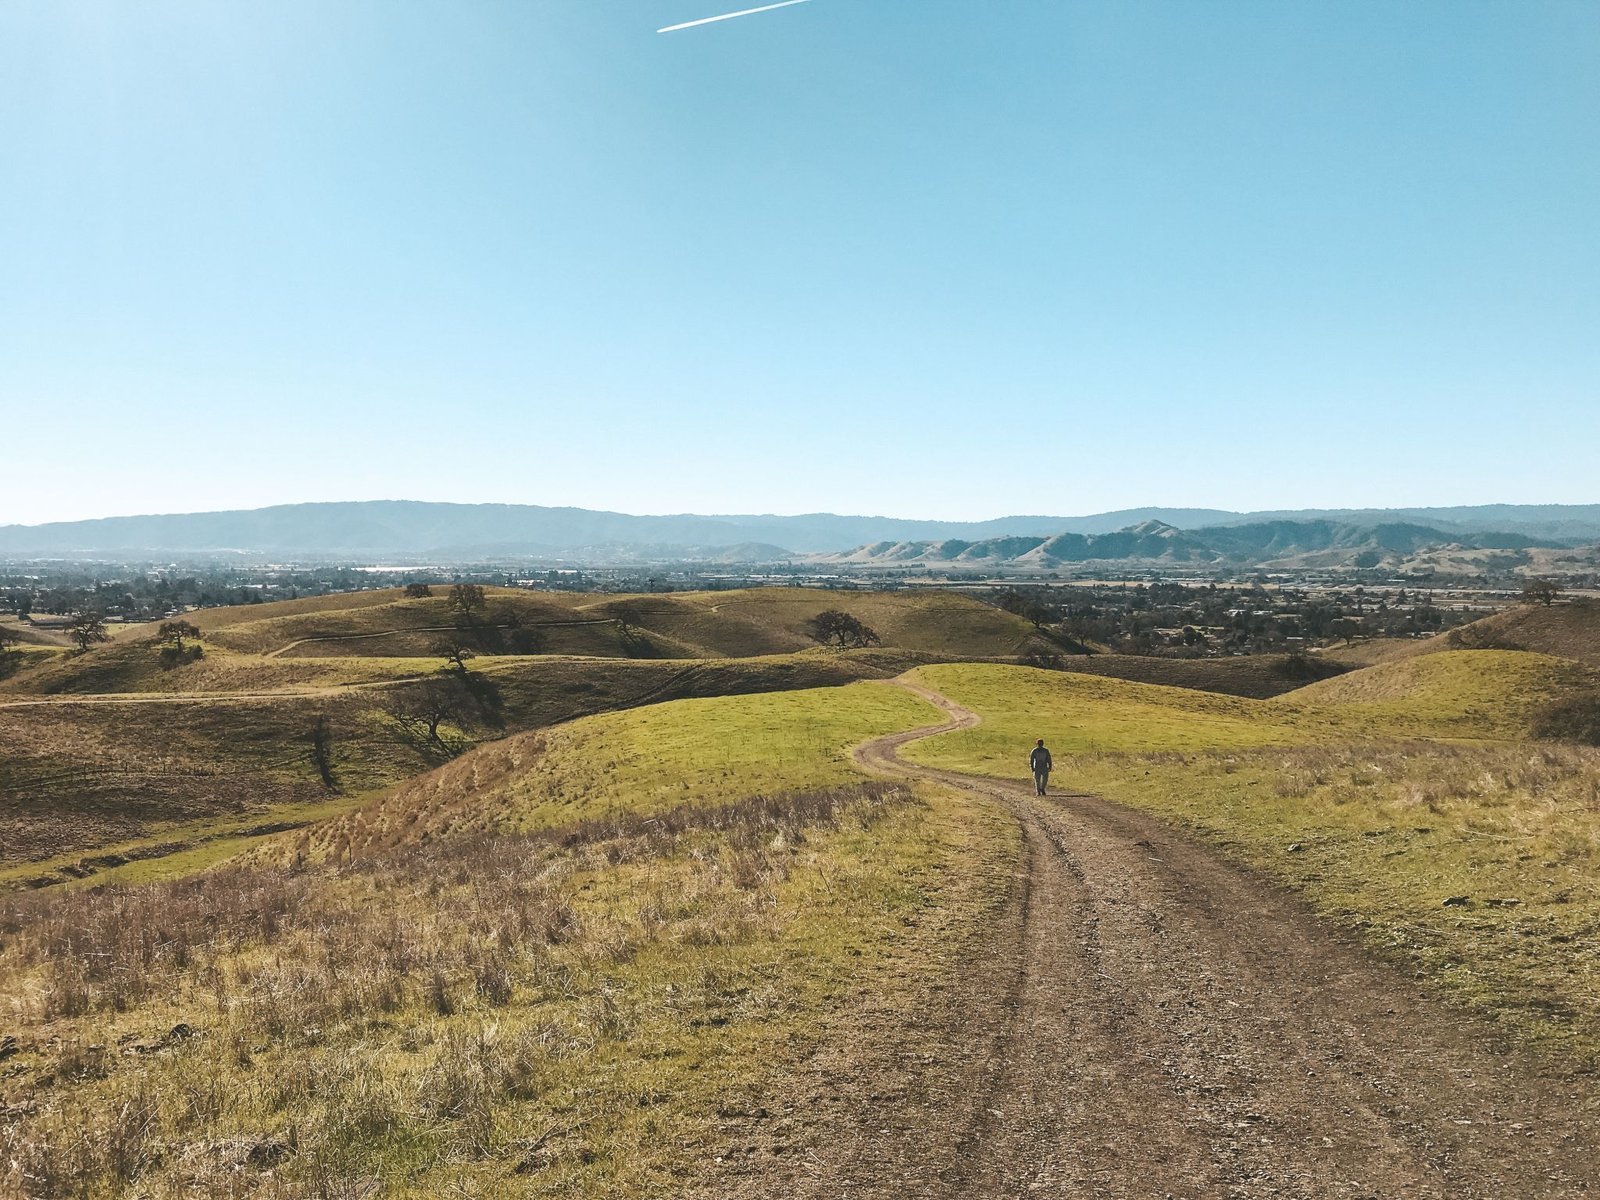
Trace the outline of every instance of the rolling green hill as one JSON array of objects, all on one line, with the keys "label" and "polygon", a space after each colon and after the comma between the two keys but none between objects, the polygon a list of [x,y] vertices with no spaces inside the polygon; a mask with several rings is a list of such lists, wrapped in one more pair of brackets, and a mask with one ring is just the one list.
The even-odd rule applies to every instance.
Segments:
[{"label": "rolling green hill", "polygon": [[[419,774],[482,741],[604,712],[681,698],[829,687],[896,674],[910,663],[884,652],[812,653],[799,655],[689,662],[513,658],[483,663],[472,674],[493,702],[466,730],[449,721],[444,728],[448,749],[400,727],[388,713],[390,697],[416,683],[332,688],[274,695],[143,695],[42,699],[0,696],[0,740],[9,750],[0,760],[0,884],[96,870],[106,863],[82,860],[170,854],[205,842],[208,854],[220,853],[219,837],[236,849],[242,831],[324,815],[328,804],[349,808],[361,798]],[[325,785],[311,758],[311,734],[320,719],[327,723],[335,787]],[[383,672],[414,667],[416,660],[356,661],[354,669]]]},{"label": "rolling green hill", "polygon": [[1433,736],[1512,738],[1528,736],[1536,710],[1559,696],[1592,689],[1600,684],[1600,672],[1570,660],[1523,651],[1497,650],[1493,651],[1447,651],[1403,659],[1322,681],[1268,702],[1274,709],[1313,717],[1322,712],[1342,731],[1367,731],[1376,736]]},{"label": "rolling green hill", "polygon": [[1035,738],[1044,737],[1057,754],[1162,753],[1400,738],[1527,739],[1537,710],[1556,697],[1596,687],[1600,673],[1566,660],[1523,652],[1457,651],[1404,660],[1338,676],[1265,700],[1209,694],[1186,689],[1014,667],[951,663],[918,668],[914,676],[985,717],[978,729],[930,739],[910,747],[908,756],[929,766],[1014,774]]},{"label": "rolling green hill", "polygon": [[370,804],[282,844],[304,857],[341,859],[398,845],[498,831],[526,831],[580,820],[659,812],[685,802],[716,803],[789,789],[836,786],[859,778],[850,761],[850,748],[868,737],[938,721],[937,711],[903,689],[860,683],[845,687],[685,700],[605,714],[497,741],[399,787]]},{"label": "rolling green hill", "polygon": [[[725,1139],[708,1114],[740,1110],[764,1076],[817,1045],[842,1007],[864,997],[914,1013],[915,987],[1017,877],[1019,835],[996,799],[927,783],[863,783],[849,751],[865,739],[934,722],[925,700],[875,678],[1016,630],[949,596],[836,596],[886,636],[884,649],[726,657],[732,650],[782,645],[829,596],[578,597],[562,608],[721,654],[693,659],[487,655],[472,662],[473,686],[495,703],[480,727],[446,726],[447,749],[405,733],[384,708],[418,658],[263,656],[223,645],[230,629],[257,647],[291,647],[307,620],[395,619],[405,600],[208,625],[206,657],[170,670],[217,688],[252,677],[293,693],[152,692],[151,644],[111,645],[76,659],[79,675],[32,671],[35,686],[142,681],[142,693],[0,701],[0,772],[0,845],[57,861],[18,863],[0,878],[59,878],[103,867],[105,885],[0,894],[0,997],[22,1034],[0,1099],[14,1116],[0,1187],[46,1160],[81,1194],[114,1194],[137,1173],[139,1188],[220,1193],[269,1167],[286,1194],[358,1190],[378,1178],[397,1196],[662,1194]],[[982,714],[982,725],[910,745],[909,760],[1016,780],[1035,736],[1052,744],[1061,786],[1096,791],[1190,825],[1508,1027],[1589,1048],[1600,1028],[1588,958],[1572,952],[1600,911],[1594,896],[1596,751],[1527,741],[1528,715],[1551,695],[1593,687],[1600,673],[1570,660],[1519,651],[1457,650],[1381,665],[1264,699],[1113,677],[1115,669],[1232,683],[1269,678],[1264,663],[1088,660],[1108,674],[973,662],[922,664],[913,676]],[[329,720],[339,795],[322,785],[306,735],[319,716]],[[1441,896],[1495,897],[1464,922]],[[74,846],[127,841],[87,864]]]},{"label": "rolling green hill", "polygon": [[260,1195],[387,1195],[576,1196],[668,1194],[724,1140],[719,1114],[744,1110],[789,1063],[803,1062],[853,1007],[915,1011],[919,992],[1002,898],[1018,845],[997,806],[858,780],[847,749],[869,735],[931,720],[933,709],[899,688],[864,686],[770,696],[684,701],[589,720],[485,747],[355,813],[283,841],[306,865],[287,871],[267,851],[174,881],[0,894],[0,1002],[11,1015],[0,1192],[10,1193],[48,1168],[55,1194]]}]

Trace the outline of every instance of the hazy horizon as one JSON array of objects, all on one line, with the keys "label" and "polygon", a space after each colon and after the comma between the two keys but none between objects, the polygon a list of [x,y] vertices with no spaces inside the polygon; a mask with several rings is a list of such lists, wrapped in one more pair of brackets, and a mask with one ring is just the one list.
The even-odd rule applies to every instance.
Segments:
[{"label": "hazy horizon", "polygon": [[959,511],[949,515],[914,512],[861,512],[832,509],[781,511],[766,509],[715,512],[680,509],[644,511],[557,504],[549,505],[509,501],[424,500],[413,497],[370,497],[344,500],[291,500],[256,506],[141,512],[108,512],[88,516],[27,521],[0,520],[0,527],[66,524],[88,521],[191,516],[332,504],[402,504],[470,506],[481,505],[565,509],[633,517],[770,518],[784,520],[826,516],[857,519],[936,523],[975,524],[1031,517],[1074,520],[1127,513],[1188,511],[1222,513],[1239,516],[1377,512],[1406,512],[1503,507],[1518,508],[1600,508],[1600,500],[1541,503],[1491,500],[1473,504],[1329,505],[1258,509],[1228,509],[1213,505],[1146,503],[1120,507],[1067,512],[1026,512],[1019,510],[984,512]]}]

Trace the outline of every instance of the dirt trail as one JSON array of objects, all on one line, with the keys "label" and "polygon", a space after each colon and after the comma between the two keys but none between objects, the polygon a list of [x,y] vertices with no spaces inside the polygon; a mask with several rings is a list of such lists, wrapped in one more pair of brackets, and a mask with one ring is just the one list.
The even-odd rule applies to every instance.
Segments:
[{"label": "dirt trail", "polygon": [[938,695],[902,682],[948,712],[947,725],[888,736],[858,749],[858,760],[871,771],[928,778],[1001,799],[1022,827],[1022,860],[1009,903],[941,981],[924,987],[914,1020],[871,997],[857,1027],[794,1077],[771,1103],[780,1118],[729,1127],[737,1141],[705,1195],[764,1197],[1070,1197],[1083,1200],[1358,1197],[1373,1200],[1544,1200],[1600,1194],[1600,1125],[1596,1086],[1496,1048],[1493,1031],[1421,995],[1410,976],[1372,958],[1309,915],[1298,902],[1158,821],[1090,795],[1031,796],[1032,788],[904,764],[895,753],[907,741],[976,724],[979,718]]}]

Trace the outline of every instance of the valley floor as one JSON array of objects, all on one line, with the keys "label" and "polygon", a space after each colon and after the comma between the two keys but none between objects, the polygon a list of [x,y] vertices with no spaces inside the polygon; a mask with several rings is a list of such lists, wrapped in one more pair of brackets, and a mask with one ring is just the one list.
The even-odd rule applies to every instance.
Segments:
[{"label": "valley floor", "polygon": [[[1070,1197],[1123,1198],[1410,1197],[1449,1200],[1577,1197],[1600,1188],[1600,1122],[1587,1079],[1506,1044],[1501,1033],[1425,996],[1407,973],[1376,961],[1275,889],[1160,821],[1089,795],[1033,797],[1030,788],[902,762],[895,750],[912,739],[978,724],[978,716],[923,688],[915,689],[950,713],[949,725],[876,739],[858,753],[869,770],[951,786],[1009,809],[1023,830],[1024,848],[1008,899],[942,982],[925,985],[914,1021],[903,1005],[858,1013],[859,1030],[834,1032],[826,1052],[726,1130],[730,1145],[697,1196]],[[777,1154],[768,1113],[812,1115],[801,1137],[780,1116]]]}]

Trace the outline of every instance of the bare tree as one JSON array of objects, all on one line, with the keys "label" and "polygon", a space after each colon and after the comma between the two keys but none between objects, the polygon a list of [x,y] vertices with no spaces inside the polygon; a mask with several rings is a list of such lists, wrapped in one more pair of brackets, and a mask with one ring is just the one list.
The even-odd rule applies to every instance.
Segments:
[{"label": "bare tree", "polygon": [[456,674],[448,672],[431,676],[419,683],[396,688],[391,692],[387,707],[389,715],[404,728],[414,733],[424,733],[428,741],[441,748],[446,748],[439,729],[447,721],[461,723],[466,720],[471,707],[471,698]]},{"label": "bare tree", "polygon": [[463,583],[452,586],[450,593],[450,604],[463,618],[471,619],[474,614],[485,607],[486,599],[484,588],[476,584]]},{"label": "bare tree", "polygon": [[463,631],[457,630],[445,633],[433,642],[433,652],[444,658],[448,666],[463,674],[468,670],[467,661],[478,653]]},{"label": "bare tree", "polygon": [[86,652],[93,644],[107,642],[110,638],[103,617],[99,614],[92,611],[84,611],[74,614],[71,624],[67,628],[68,635],[78,644],[80,651]]},{"label": "bare tree", "polygon": [[839,610],[825,610],[809,620],[807,624],[808,633],[816,641],[842,649],[863,647],[882,644],[876,632],[849,613]]}]

